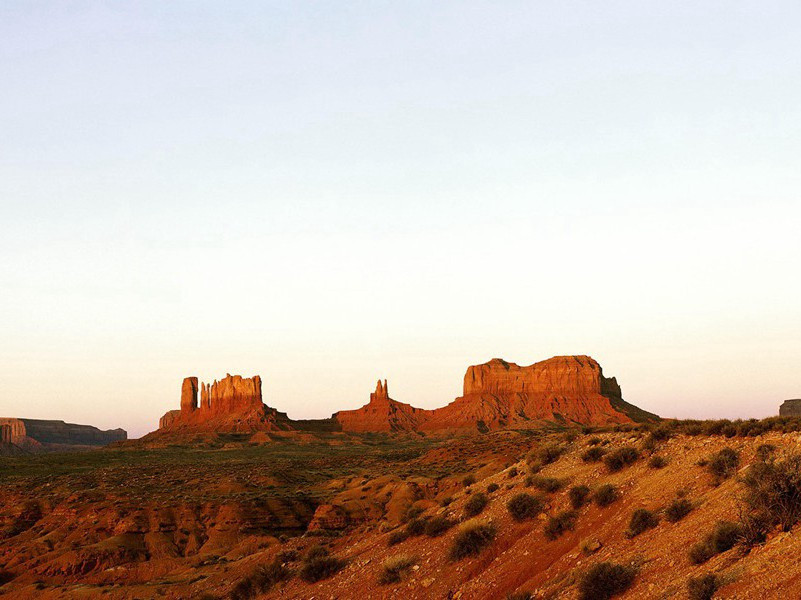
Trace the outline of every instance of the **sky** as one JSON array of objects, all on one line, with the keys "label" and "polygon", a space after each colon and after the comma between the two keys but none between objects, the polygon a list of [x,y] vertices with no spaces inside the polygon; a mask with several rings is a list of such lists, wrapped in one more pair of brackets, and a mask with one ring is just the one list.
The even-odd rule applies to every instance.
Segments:
[{"label": "sky", "polygon": [[679,1],[397,2],[39,2],[6,0],[0,11],[0,416],[55,419],[126,429],[133,438],[155,429],[162,413],[179,407],[181,378],[194,374],[207,382],[230,374],[262,375],[265,402],[295,418],[313,418],[365,404],[377,378],[387,378],[392,398],[429,409],[459,396],[466,367],[498,356],[524,365],[562,354],[590,354],[621,383],[625,400],[666,417],[760,417],[776,414],[783,399],[801,397],[801,7],[798,2]]}]

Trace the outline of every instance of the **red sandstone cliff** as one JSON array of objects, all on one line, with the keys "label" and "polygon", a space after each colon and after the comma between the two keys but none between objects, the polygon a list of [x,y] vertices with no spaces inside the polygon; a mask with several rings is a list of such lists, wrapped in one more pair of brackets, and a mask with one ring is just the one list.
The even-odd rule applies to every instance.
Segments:
[{"label": "red sandstone cliff", "polygon": [[[247,432],[291,429],[290,421],[285,414],[265,405],[262,400],[262,383],[259,375],[249,378],[227,374],[222,380],[209,384],[203,383],[198,387],[198,379],[194,377],[185,378],[182,385],[181,394],[180,409],[167,412],[159,421],[159,432]],[[200,404],[198,405],[198,388],[200,391]]]},{"label": "red sandstone cliff", "polygon": [[506,428],[523,428],[540,425],[544,420],[593,425],[603,425],[657,419],[657,417],[623,401],[620,388],[615,379],[604,377],[600,365],[589,356],[561,356],[523,367],[500,359],[494,359],[484,364],[469,367],[464,379],[464,394],[445,407],[432,410],[419,409],[390,399],[385,387],[379,386],[367,405],[359,409],[336,412],[333,416],[346,431],[421,431],[474,429],[481,431]]}]

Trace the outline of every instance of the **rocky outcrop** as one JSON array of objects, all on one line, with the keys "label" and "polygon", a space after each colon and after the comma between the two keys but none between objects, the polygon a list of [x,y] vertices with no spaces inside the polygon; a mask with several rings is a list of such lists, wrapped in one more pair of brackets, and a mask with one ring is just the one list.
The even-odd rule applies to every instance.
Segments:
[{"label": "rocky outcrop", "polygon": [[40,449],[59,449],[72,446],[102,446],[127,439],[127,432],[122,429],[117,429],[104,431],[92,426],[68,423],[57,420],[46,420],[11,418],[0,418],[0,424],[3,440],[7,438],[9,442],[23,448]]},{"label": "rocky outcrop", "polygon": [[333,415],[345,431],[386,431],[489,430],[507,428],[526,428],[539,426],[546,421],[591,425],[602,425],[640,421],[658,420],[656,416],[623,401],[620,387],[615,379],[605,377],[599,364],[589,356],[560,356],[527,366],[521,366],[499,359],[468,368],[464,378],[463,395],[447,406],[432,410],[419,409],[389,398],[386,383],[379,383],[368,404],[358,409],[338,412]]},{"label": "rocky outcrop", "polygon": [[801,399],[790,399],[785,401],[784,401],[780,407],[779,412],[779,416],[801,416]]},{"label": "rocky outcrop", "polygon": [[[262,381],[258,375],[248,378],[228,374],[222,380],[198,385],[198,377],[186,377],[182,383],[180,409],[168,411],[159,421],[159,432],[247,432],[291,429],[290,421],[285,414],[265,405],[262,400]],[[198,406],[198,389],[200,393],[200,402]]]}]

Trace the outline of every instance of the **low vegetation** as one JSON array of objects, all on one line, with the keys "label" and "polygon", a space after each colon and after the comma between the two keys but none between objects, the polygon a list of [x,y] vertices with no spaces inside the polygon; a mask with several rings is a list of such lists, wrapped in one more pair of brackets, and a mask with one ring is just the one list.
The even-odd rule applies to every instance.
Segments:
[{"label": "low vegetation", "polygon": [[289,580],[293,575],[292,571],[284,566],[277,560],[267,565],[258,567],[248,576],[238,581],[230,593],[231,600],[248,600],[269,591],[278,583]]},{"label": "low vegetation", "polygon": [[708,462],[707,466],[714,479],[718,483],[735,473],[739,465],[739,453],[731,448],[723,448],[712,456]]},{"label": "low vegetation", "polygon": [[555,515],[550,517],[546,523],[544,533],[547,539],[552,541],[556,539],[566,532],[574,529],[579,514],[574,510],[566,510],[560,512]]},{"label": "low vegetation", "polygon": [[597,488],[593,495],[593,502],[600,507],[607,507],[617,500],[619,496],[617,489],[613,484],[604,484]]},{"label": "low vegetation", "polygon": [[617,472],[637,461],[640,457],[639,451],[635,448],[631,446],[623,446],[612,451],[604,456],[603,461],[609,472]]},{"label": "low vegetation", "polygon": [[655,469],[659,469],[663,468],[668,465],[668,460],[664,456],[658,455],[653,455],[649,460],[648,464],[649,468]]},{"label": "low vegetation", "polygon": [[494,524],[476,519],[472,519],[462,524],[458,529],[451,546],[449,553],[450,559],[456,561],[480,554],[483,549],[493,542],[497,534],[497,528]]},{"label": "low vegetation", "polygon": [[654,512],[641,508],[635,510],[632,514],[629,523],[628,529],[626,533],[628,537],[634,537],[644,532],[657,526],[659,522],[658,516]]},{"label": "low vegetation", "polygon": [[703,540],[692,546],[689,551],[689,556],[691,564],[701,564],[707,561],[715,555],[730,550],[738,541],[743,533],[740,525],[736,523],[725,521],[719,521],[715,526],[712,532],[706,535]]},{"label": "low vegetation", "polygon": [[593,446],[584,452],[581,457],[584,462],[600,462],[603,458],[606,453],[606,449],[602,447],[598,446]]},{"label": "low vegetation", "polygon": [[608,600],[625,592],[630,588],[636,578],[637,572],[635,567],[607,562],[603,562],[590,567],[581,577],[579,583],[579,600]]},{"label": "low vegetation", "polygon": [[589,502],[590,488],[585,485],[575,485],[570,488],[568,492],[568,496],[573,509],[580,509]]},{"label": "low vegetation", "polygon": [[480,492],[472,495],[465,504],[464,509],[464,514],[468,517],[474,517],[481,513],[488,504],[489,500],[486,494]]},{"label": "low vegetation", "polygon": [[553,493],[562,489],[565,484],[564,480],[552,477],[533,476],[529,478],[531,486],[547,493]]},{"label": "low vegetation", "polygon": [[541,496],[537,496],[523,492],[517,494],[508,501],[507,508],[510,514],[515,521],[523,521],[535,518],[542,512],[545,502]]},{"label": "low vegetation", "polygon": [[757,462],[750,467],[743,479],[746,489],[743,499],[745,506],[743,525],[750,530],[756,530],[756,536],[749,531],[749,537],[762,537],[770,528],[778,526],[784,531],[790,531],[801,518],[801,455],[792,455],[784,460],[778,461]]},{"label": "low vegetation", "polygon": [[425,535],[429,537],[438,537],[442,535],[452,527],[453,527],[454,523],[446,517],[438,515],[426,521],[424,528]]},{"label": "low vegetation", "polygon": [[665,509],[665,517],[669,522],[674,523],[678,522],[690,513],[694,509],[692,502],[685,498],[675,498]]},{"label": "low vegetation", "polygon": [[309,583],[314,583],[331,577],[344,568],[348,562],[335,556],[330,555],[328,550],[319,546],[311,550],[305,558],[299,574],[302,579]]},{"label": "low vegetation", "polygon": [[720,586],[720,580],[715,574],[710,573],[690,578],[687,583],[689,600],[711,600]]},{"label": "low vegetation", "polygon": [[405,555],[398,555],[387,559],[383,562],[381,570],[378,577],[378,583],[381,585],[388,585],[400,582],[403,577],[417,562],[418,558]]}]

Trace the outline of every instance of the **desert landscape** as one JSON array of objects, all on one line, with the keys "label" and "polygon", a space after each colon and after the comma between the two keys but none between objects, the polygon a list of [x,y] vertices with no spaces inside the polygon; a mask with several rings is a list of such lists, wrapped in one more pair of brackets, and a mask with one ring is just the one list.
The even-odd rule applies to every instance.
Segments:
[{"label": "desert landscape", "polygon": [[117,440],[100,449],[43,447],[18,431],[4,443],[0,475],[0,577],[2,593],[15,598],[351,598],[645,598],[779,598],[801,593],[801,582],[793,557],[801,544],[795,530],[801,515],[801,417],[785,416],[749,421],[668,421],[623,401],[620,385],[589,356],[561,356],[524,367],[499,359],[467,368],[462,396],[440,409],[422,410],[389,398],[388,382],[379,380],[366,406],[318,420],[294,421],[263,402],[261,377],[227,376],[208,385],[188,376],[175,394],[179,408],[161,417],[158,429],[138,440]]}]

